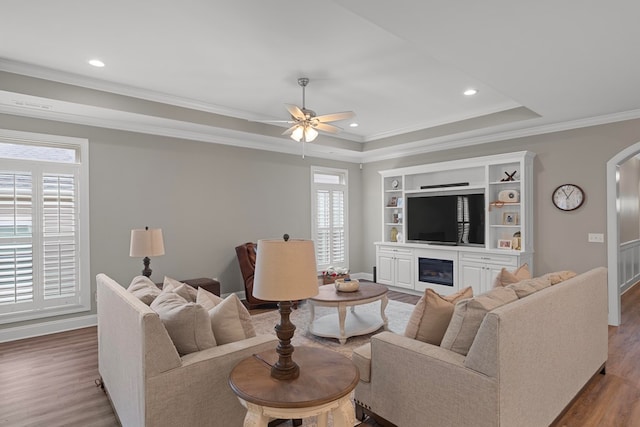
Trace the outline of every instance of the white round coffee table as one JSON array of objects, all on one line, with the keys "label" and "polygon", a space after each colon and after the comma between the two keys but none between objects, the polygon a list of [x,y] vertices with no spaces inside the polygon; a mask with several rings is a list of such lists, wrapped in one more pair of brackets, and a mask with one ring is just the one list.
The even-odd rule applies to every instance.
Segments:
[{"label": "white round coffee table", "polygon": [[[385,314],[385,310],[388,303],[387,294],[388,290],[386,286],[374,283],[361,283],[357,292],[338,292],[333,284],[320,286],[318,295],[309,299],[310,311],[310,332],[318,337],[337,338],[341,344],[345,344],[349,337],[367,334],[375,331],[382,327],[388,330],[388,320]],[[354,306],[372,303],[380,300],[380,316],[370,313],[357,313]],[[326,315],[315,319],[315,306],[335,307],[338,309],[337,313]],[[347,313],[347,307],[351,307],[350,313]]]}]

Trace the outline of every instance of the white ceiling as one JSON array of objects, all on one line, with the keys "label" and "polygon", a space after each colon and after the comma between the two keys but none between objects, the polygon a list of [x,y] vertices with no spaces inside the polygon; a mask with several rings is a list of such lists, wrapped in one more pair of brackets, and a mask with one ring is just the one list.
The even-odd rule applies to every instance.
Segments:
[{"label": "white ceiling", "polygon": [[[514,136],[640,117],[640,58],[638,54],[640,1],[553,0],[525,1],[501,0],[473,1],[273,0],[110,1],[62,0],[2,0],[3,23],[0,27],[0,69],[190,107],[213,113],[249,120],[288,119],[283,103],[302,104],[297,77],[310,77],[305,104],[319,114],[350,110],[356,112],[357,128],[348,127],[348,122],[336,123],[345,129],[339,138],[365,143],[361,149],[342,148],[363,153],[438,144],[439,149],[463,140],[486,142],[504,135]],[[59,103],[59,112],[82,109],[86,116],[112,117],[123,112]],[[16,98],[0,81],[2,112],[30,115],[16,106]],[[107,67],[99,69],[86,64],[91,58],[102,58]],[[475,97],[466,97],[461,93],[470,86],[480,91]],[[321,146],[328,137],[322,136],[315,141]],[[128,120],[156,120],[155,116]]]}]

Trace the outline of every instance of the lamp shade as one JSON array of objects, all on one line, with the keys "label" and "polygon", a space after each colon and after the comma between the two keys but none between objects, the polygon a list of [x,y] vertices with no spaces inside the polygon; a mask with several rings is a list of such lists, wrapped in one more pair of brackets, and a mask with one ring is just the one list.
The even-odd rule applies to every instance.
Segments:
[{"label": "lamp shade", "polygon": [[312,240],[297,240],[293,239],[287,240],[259,240],[257,247],[256,264],[252,294],[257,298],[267,301],[288,301],[305,299],[318,295],[318,280],[314,244]]},{"label": "lamp shade", "polygon": [[130,253],[130,257],[148,257],[164,255],[165,252],[163,240],[162,229],[148,229],[148,227],[144,229],[137,229],[131,230]]}]

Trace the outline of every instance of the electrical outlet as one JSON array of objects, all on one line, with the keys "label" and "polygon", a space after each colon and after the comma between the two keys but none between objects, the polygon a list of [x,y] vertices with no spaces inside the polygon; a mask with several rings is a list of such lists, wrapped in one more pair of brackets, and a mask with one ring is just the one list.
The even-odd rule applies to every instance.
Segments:
[{"label": "electrical outlet", "polygon": [[602,233],[589,233],[588,236],[588,242],[603,243],[604,243],[604,234]]}]

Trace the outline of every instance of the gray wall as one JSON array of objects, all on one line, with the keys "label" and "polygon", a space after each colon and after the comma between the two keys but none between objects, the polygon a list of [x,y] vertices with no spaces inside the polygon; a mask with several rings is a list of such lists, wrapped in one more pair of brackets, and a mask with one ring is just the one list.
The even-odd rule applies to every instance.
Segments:
[{"label": "gray wall", "polygon": [[128,257],[130,229],[147,226],[163,228],[166,255],[151,259],[152,279],[159,282],[166,275],[179,279],[202,277],[219,277],[224,293],[244,290],[234,248],[242,243],[263,238],[277,238],[286,233],[299,238],[311,238],[310,165],[348,169],[350,193],[350,258],[354,271],[361,271],[362,224],[361,172],[357,164],[347,163],[198,142],[182,140],[5,115],[0,115],[0,128],[85,138],[89,140],[90,166],[91,277],[94,291],[96,273],[106,273],[125,286],[143,269],[142,260]]},{"label": "gray wall", "polygon": [[[515,151],[528,150],[538,154],[534,162],[535,266],[537,273],[562,269],[584,271],[595,266],[606,265],[606,244],[587,243],[587,232],[606,233],[605,163],[617,153],[640,140],[640,120],[636,120],[529,137],[369,164],[365,164],[362,171],[354,164],[239,148],[4,115],[0,115],[0,128],[88,138],[90,142],[91,252],[91,277],[103,271],[125,285],[142,269],[141,260],[128,258],[129,233],[131,228],[149,226],[163,228],[167,255],[152,259],[153,278],[160,281],[165,274],[181,279],[211,275],[221,279],[223,293],[242,290],[242,282],[233,247],[240,243],[261,238],[279,237],[285,232],[297,237],[310,237],[310,165],[345,168],[349,170],[350,198],[350,267],[353,272],[371,272],[375,262],[374,242],[380,240],[381,194],[378,170]],[[551,191],[562,183],[576,183],[586,191],[586,203],[575,212],[561,212],[552,206]]]},{"label": "gray wall", "polygon": [[[375,248],[373,243],[381,240],[381,180],[377,171],[401,167],[516,151],[528,150],[537,154],[534,163],[534,266],[536,274],[563,269],[571,269],[582,272],[594,267],[607,265],[606,243],[587,243],[587,235],[591,232],[604,233],[606,238],[606,162],[625,148],[640,141],[640,119],[623,122],[515,139],[458,149],[425,154],[394,160],[365,164],[363,180],[364,184],[363,193],[365,202],[364,269],[370,269],[375,263]],[[566,183],[578,184],[586,193],[586,201],[580,209],[572,212],[563,212],[555,208],[551,201],[551,193],[559,185]]]},{"label": "gray wall", "polygon": [[620,172],[619,191],[620,206],[619,215],[620,243],[636,240],[640,238],[640,173],[640,159],[633,157],[620,165],[619,172]]}]

